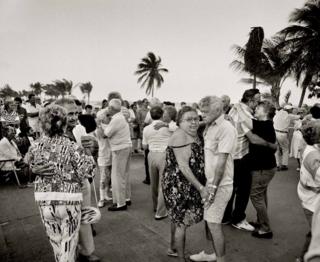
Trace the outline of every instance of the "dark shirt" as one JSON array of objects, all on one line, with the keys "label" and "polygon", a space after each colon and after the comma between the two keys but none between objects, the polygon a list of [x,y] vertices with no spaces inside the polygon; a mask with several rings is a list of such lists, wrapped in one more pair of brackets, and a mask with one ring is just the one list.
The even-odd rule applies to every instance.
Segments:
[{"label": "dark shirt", "polygon": [[[255,145],[250,143],[249,148],[249,152],[250,166],[252,170],[266,170],[271,169],[276,167],[275,152],[270,148],[265,146]],[[274,143],[276,142],[276,136],[275,131],[273,125],[273,121],[268,120],[266,121],[259,121],[253,119],[253,127],[252,132],[267,141],[267,142]]]},{"label": "dark shirt", "polygon": [[27,132],[29,128],[28,128],[29,126],[27,120],[27,113],[26,109],[20,106],[16,108],[18,109],[16,110],[19,116],[20,120],[20,129],[22,133]]}]

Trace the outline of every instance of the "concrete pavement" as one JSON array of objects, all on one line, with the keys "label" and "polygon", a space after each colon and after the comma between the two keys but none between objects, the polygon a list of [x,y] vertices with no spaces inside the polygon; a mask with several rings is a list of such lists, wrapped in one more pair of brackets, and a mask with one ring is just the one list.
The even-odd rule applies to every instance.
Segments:
[{"label": "concrete pavement", "polygon": [[[96,254],[106,262],[120,262],[125,261],[154,262],[177,261],[165,255],[169,244],[170,228],[170,220],[154,221],[153,214],[150,187],[142,183],[144,176],[143,157],[139,155],[132,157],[131,164],[132,198],[132,205],[125,212],[109,212],[106,207],[101,209],[102,217],[101,221],[94,226],[98,233],[95,238]],[[298,255],[302,247],[307,229],[307,225],[296,192],[296,187],[298,180],[298,172],[295,171],[296,163],[292,160],[289,165],[290,171],[278,172],[271,183],[269,193],[269,209],[271,224],[275,237],[271,240],[262,240],[251,237],[250,233],[240,231],[229,226],[224,226],[227,245],[227,261],[233,262],[291,262]],[[34,201],[32,188],[19,189],[13,184],[0,185],[0,262],[15,261],[20,262],[54,262],[53,254],[40,219]],[[187,230],[187,239],[186,250],[188,254],[203,250],[206,246],[203,222]],[[247,214],[249,222],[255,219],[255,213],[250,203]],[[95,184],[98,190],[98,177]]]}]

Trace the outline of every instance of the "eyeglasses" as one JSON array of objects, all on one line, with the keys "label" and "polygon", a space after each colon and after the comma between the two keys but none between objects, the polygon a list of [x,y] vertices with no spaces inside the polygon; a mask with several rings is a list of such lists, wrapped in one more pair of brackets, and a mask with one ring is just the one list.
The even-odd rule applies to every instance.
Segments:
[{"label": "eyeglasses", "polygon": [[200,117],[196,117],[194,118],[188,118],[181,120],[184,121],[185,121],[189,123],[194,122],[198,123],[200,121],[199,118]]}]

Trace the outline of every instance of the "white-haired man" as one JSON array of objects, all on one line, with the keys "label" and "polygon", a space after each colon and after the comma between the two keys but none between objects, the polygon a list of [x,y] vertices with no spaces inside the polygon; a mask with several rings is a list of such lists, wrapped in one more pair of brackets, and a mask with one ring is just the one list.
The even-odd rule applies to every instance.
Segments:
[{"label": "white-haired man", "polygon": [[203,115],[203,119],[206,125],[204,133],[205,163],[205,173],[207,180],[207,185],[209,196],[205,201],[205,206],[204,217],[209,229],[208,233],[215,253],[208,255],[203,251],[198,254],[190,256],[190,259],[196,261],[207,261],[216,260],[219,262],[225,262],[225,242],[221,224],[226,206],[231,197],[233,189],[233,173],[234,169],[233,154],[235,150],[237,139],[237,132],[231,123],[224,118],[223,103],[221,99],[215,96],[209,96],[202,98],[199,104],[200,109]]},{"label": "white-haired man", "polygon": [[112,153],[112,163],[111,180],[113,192],[113,205],[108,208],[109,211],[119,211],[127,209],[127,205],[131,205],[131,189],[129,181],[130,157],[132,142],[131,142],[129,125],[125,118],[121,112],[121,99],[111,99],[106,113],[108,118],[106,122],[109,124],[105,125],[101,124],[103,131],[105,135],[109,140]]}]

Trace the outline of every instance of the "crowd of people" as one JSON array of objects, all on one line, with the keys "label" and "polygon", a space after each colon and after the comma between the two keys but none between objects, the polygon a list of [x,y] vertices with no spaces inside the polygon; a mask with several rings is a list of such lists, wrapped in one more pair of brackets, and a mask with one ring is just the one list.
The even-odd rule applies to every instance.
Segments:
[{"label": "crowd of people", "polygon": [[[173,102],[162,102],[155,98],[139,100],[131,104],[117,92],[111,92],[98,110],[90,105],[85,105],[73,97],[63,98],[44,104],[32,93],[25,105],[20,97],[0,99],[0,121],[1,125],[0,142],[0,169],[7,171],[6,164],[13,162],[16,167],[24,171],[25,182],[34,187],[34,195],[46,233],[52,246],[56,261],[101,261],[95,254],[93,223],[99,220],[100,214],[99,209],[91,208],[91,184],[96,174],[99,178],[99,200],[97,205],[100,209],[107,205],[110,212],[124,211],[133,204],[131,200],[130,170],[131,154],[144,154],[146,176],[143,183],[150,185],[151,193],[148,197],[153,202],[154,220],[171,219],[170,244],[167,251],[168,256],[177,257],[178,261],[187,261],[185,255],[185,243],[187,228],[201,221],[205,221],[206,237],[211,248],[190,256],[191,261],[226,261],[225,237],[221,225],[229,224],[238,229],[248,231],[256,238],[271,239],[273,235],[268,212],[268,187],[276,172],[287,170],[289,155],[297,159],[300,178],[297,190],[310,229],[300,255],[296,261],[320,261],[320,250],[317,242],[320,238],[320,103],[308,108],[294,108],[290,103],[277,108],[272,101],[262,99],[258,89],[247,89],[239,102],[231,105],[229,96],[207,96],[190,106],[181,101],[179,112]],[[257,213],[257,221],[246,221],[246,210],[250,199]]]}]

